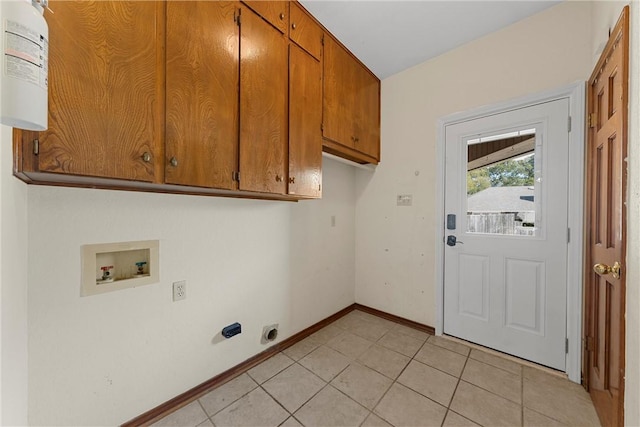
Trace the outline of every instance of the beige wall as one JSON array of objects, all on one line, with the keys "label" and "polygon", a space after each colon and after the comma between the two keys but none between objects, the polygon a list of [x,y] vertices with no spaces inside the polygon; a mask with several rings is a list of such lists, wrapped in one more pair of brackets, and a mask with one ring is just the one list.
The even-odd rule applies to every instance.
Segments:
[{"label": "beige wall", "polygon": [[[640,264],[638,260],[640,256],[640,58],[638,54],[640,47],[640,4],[634,0],[630,5],[630,84],[628,158],[628,181],[627,196],[628,216],[626,274],[627,293],[626,298],[626,373],[625,396],[625,425],[632,426],[640,425],[640,355]],[[623,8],[628,2],[603,2],[594,2],[592,13],[593,34],[592,43],[594,66],[608,39],[609,30],[614,27]]]},{"label": "beige wall", "polygon": [[12,156],[11,127],[0,126],[0,304],[0,425],[25,425],[27,421],[27,408],[28,394],[27,387],[28,369],[27,364],[28,356],[27,339],[28,333],[27,310],[27,225],[26,221],[27,211],[27,186],[11,176]]},{"label": "beige wall", "polygon": [[[110,425],[122,423],[191,388],[267,348],[259,342],[263,326],[279,322],[281,340],[354,303],[355,178],[353,168],[325,158],[323,200],[294,203],[34,186],[28,187],[28,267],[29,423],[33,425]],[[80,246],[85,244],[150,239],[160,239],[160,283],[96,296],[80,297]],[[172,303],[172,281],[187,280],[187,299]],[[242,334],[228,340],[220,339],[221,328],[237,321],[242,324]],[[331,226],[332,215],[336,215],[336,227]]]},{"label": "beige wall", "polygon": [[[360,170],[357,174],[356,237],[356,301],[435,327],[436,302],[435,267],[436,231],[436,145],[438,119],[450,114],[555,88],[586,78],[591,65],[591,4],[587,2],[564,2],[538,14],[382,81],[382,160],[374,175]],[[396,194],[413,194],[413,207],[396,207]]]}]

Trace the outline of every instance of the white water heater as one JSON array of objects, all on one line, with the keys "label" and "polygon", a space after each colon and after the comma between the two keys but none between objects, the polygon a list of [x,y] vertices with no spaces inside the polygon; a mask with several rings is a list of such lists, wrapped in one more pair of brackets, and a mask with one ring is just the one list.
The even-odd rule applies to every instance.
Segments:
[{"label": "white water heater", "polygon": [[47,129],[48,107],[48,26],[42,14],[49,0],[0,0],[0,23],[1,27],[0,42],[1,53],[0,64],[0,123],[17,128],[40,131]]}]

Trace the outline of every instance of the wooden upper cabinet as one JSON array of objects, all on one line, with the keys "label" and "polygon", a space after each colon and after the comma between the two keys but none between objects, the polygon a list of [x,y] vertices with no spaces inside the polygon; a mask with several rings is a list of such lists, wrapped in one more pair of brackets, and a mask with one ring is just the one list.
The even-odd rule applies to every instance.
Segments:
[{"label": "wooden upper cabinet", "polygon": [[380,94],[380,82],[344,48],[331,37],[325,37],[324,46],[323,115],[323,137],[328,140],[325,144],[325,150],[356,161],[374,163],[379,162]]},{"label": "wooden upper cabinet", "polygon": [[239,3],[214,1],[169,1],[167,5],[166,81],[166,149],[165,158],[166,172],[165,179],[167,183],[227,189],[235,189],[237,184],[232,177],[238,166],[238,109],[239,61],[239,28],[236,21]]},{"label": "wooden upper cabinet", "polygon": [[291,44],[290,49],[289,78],[289,177],[288,194],[302,197],[321,198],[322,168],[322,138],[321,129],[322,111],[321,107],[322,99],[322,71],[319,61],[295,45]]},{"label": "wooden upper cabinet", "polygon": [[319,61],[321,58],[323,32],[321,27],[296,3],[292,2],[290,6],[290,30],[289,34],[289,38]]},{"label": "wooden upper cabinet", "polygon": [[255,12],[274,26],[283,34],[288,35],[289,17],[289,1],[252,0],[244,0],[243,3],[245,4]]},{"label": "wooden upper cabinet", "polygon": [[355,104],[355,94],[353,90],[355,79],[356,65],[354,60],[347,51],[330,37],[325,37],[324,55],[323,128],[323,137],[354,149],[355,132],[353,116]]},{"label": "wooden upper cabinet", "polygon": [[241,10],[240,41],[240,174],[239,189],[244,190],[271,193],[286,194],[288,146],[288,119],[287,114],[288,84],[288,40],[281,33],[250,10],[242,6]]},{"label": "wooden upper cabinet", "polygon": [[378,160],[380,159],[380,83],[378,79],[362,66],[356,68],[354,90],[355,88],[355,101],[356,109],[354,113],[355,123],[355,149]]},{"label": "wooden upper cabinet", "polygon": [[162,164],[158,158],[162,152],[163,117],[164,113],[162,32],[164,8],[163,3],[110,1],[96,2],[51,0],[50,6],[56,13],[46,15],[50,33],[49,64],[49,130],[39,133],[39,154],[35,160],[38,171],[67,174],[156,182],[162,182]]}]

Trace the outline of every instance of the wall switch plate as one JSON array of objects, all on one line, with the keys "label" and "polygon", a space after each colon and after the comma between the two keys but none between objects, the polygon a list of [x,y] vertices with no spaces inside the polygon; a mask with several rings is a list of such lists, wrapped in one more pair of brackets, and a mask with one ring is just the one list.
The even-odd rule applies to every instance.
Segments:
[{"label": "wall switch plate", "polygon": [[186,281],[179,281],[173,283],[173,302],[186,299]]},{"label": "wall switch plate", "polygon": [[398,195],[397,198],[397,206],[412,206],[412,196],[413,195],[410,194],[406,195]]}]

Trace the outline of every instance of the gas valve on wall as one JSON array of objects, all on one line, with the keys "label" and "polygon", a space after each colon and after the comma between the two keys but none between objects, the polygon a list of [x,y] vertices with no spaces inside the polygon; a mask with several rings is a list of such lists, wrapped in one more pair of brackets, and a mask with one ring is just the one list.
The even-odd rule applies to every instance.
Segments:
[{"label": "gas valve on wall", "polygon": [[48,109],[48,27],[43,14],[49,0],[1,0],[0,5],[0,21],[2,26],[0,34],[0,45],[2,49],[0,68],[0,123],[17,128],[40,131],[47,129]]}]

